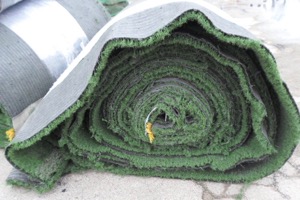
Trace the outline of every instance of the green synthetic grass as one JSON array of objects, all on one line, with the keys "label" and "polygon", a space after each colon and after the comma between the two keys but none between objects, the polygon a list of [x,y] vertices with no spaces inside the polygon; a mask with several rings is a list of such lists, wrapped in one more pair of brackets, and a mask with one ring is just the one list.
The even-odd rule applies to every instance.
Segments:
[{"label": "green synthetic grass", "polygon": [[0,104],[0,149],[3,148],[5,148],[9,143],[8,139],[6,135],[6,131],[12,128],[12,123],[11,119],[5,111]]},{"label": "green synthetic grass", "polygon": [[[201,12],[189,11],[163,29],[148,38],[142,40],[128,39],[118,39],[108,42],[100,55],[98,64],[88,86],[77,102],[39,133],[25,141],[13,144],[6,150],[6,156],[15,167],[27,173],[34,179],[41,183],[37,186],[27,183],[27,187],[34,187],[40,191],[45,191],[51,188],[61,175],[70,171],[90,168],[122,174],[131,174],[143,176],[155,176],[173,178],[235,182],[249,182],[266,176],[280,168],[289,157],[299,140],[300,126],[300,119],[298,111],[287,89],[279,76],[275,61],[270,52],[257,41],[226,34],[215,28]],[[152,145],[145,133],[145,120],[154,107],[158,108],[149,116],[149,122],[154,124],[153,131],[156,137]],[[11,184],[26,185],[19,181],[10,181]]]}]

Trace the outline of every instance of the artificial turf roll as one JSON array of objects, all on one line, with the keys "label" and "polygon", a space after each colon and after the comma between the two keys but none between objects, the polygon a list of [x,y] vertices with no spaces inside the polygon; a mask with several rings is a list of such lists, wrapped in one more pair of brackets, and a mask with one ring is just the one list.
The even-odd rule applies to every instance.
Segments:
[{"label": "artificial turf roll", "polygon": [[[39,101],[48,91],[59,76],[71,63],[74,59],[87,44],[90,39],[109,21],[110,17],[104,6],[98,0],[89,0],[83,5],[82,1],[56,0],[28,0],[24,1],[8,0],[0,1],[0,96],[0,148],[4,148],[9,142],[13,135],[14,129],[18,129]],[[1,13],[8,5],[12,6]],[[49,14],[50,13],[55,13],[55,15]]]},{"label": "artificial turf roll", "polygon": [[285,85],[280,78],[274,58],[266,48],[242,28],[219,16],[213,8],[203,2],[193,1],[168,1],[160,2],[151,0],[129,7],[114,18],[96,35],[75,61],[70,71],[65,72],[39,104],[6,150],[6,157],[17,169],[8,179],[9,183],[36,188],[41,191],[51,188],[61,175],[70,172],[89,168],[121,174],[202,180],[233,182],[248,182],[267,176],[281,167],[289,157],[298,142],[300,133],[300,117],[296,106]]}]

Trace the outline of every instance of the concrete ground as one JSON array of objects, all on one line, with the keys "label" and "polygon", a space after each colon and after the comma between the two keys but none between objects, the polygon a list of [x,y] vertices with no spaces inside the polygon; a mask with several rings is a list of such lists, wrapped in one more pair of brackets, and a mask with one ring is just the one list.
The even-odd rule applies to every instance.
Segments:
[{"label": "concrete ground", "polygon": [[[4,151],[0,149],[0,199],[30,200],[41,199],[102,199],[141,199],[145,200],[150,199],[202,199],[207,200],[214,199],[227,200],[234,199],[257,200],[278,200],[283,199],[300,200],[300,146],[298,146],[291,157],[280,170],[269,176],[247,185],[243,184],[232,184],[205,182],[190,181],[170,179],[137,177],[133,176],[120,176],[109,173],[103,173],[91,170],[83,173],[70,174],[62,178],[56,187],[51,191],[45,194],[39,194],[33,191],[21,188],[6,185],[5,180],[7,176],[12,168],[4,157]],[[297,30],[292,27],[288,27],[283,20],[292,21],[288,16],[284,16],[280,20],[268,19],[265,21],[260,21],[262,18],[248,14],[245,18],[243,14],[244,10],[233,9],[229,6],[224,8],[224,3],[239,2],[231,0],[223,1],[223,7],[219,5],[221,1],[211,1],[233,16],[266,44],[274,54],[277,60],[282,78],[287,84],[299,108],[300,106],[300,68],[298,65],[300,62],[300,35]],[[295,17],[299,13],[294,13]]]}]

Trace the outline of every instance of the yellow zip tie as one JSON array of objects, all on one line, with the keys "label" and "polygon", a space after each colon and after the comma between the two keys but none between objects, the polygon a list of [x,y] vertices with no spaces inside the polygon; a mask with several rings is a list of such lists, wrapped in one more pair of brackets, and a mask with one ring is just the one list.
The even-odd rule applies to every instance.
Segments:
[{"label": "yellow zip tie", "polygon": [[155,136],[152,130],[153,124],[149,122],[147,122],[146,125],[146,131],[148,134],[149,140],[151,144],[152,144],[155,138]]},{"label": "yellow zip tie", "polygon": [[149,134],[148,135],[149,139],[151,144],[152,144],[155,138],[155,136],[152,130],[153,124],[149,122],[150,115],[158,108],[156,107],[152,109],[151,112],[150,112],[145,120],[145,135]]},{"label": "yellow zip tie", "polygon": [[12,141],[15,136],[15,130],[12,128],[6,131],[6,136],[9,141]]}]

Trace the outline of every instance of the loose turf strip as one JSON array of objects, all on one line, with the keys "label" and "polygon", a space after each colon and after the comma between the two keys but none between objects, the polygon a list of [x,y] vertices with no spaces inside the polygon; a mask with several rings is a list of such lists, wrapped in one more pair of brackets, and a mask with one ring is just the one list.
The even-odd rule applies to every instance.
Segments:
[{"label": "loose turf strip", "polygon": [[[195,3],[177,1],[177,3],[164,4],[130,16],[130,9],[123,13],[124,20],[117,19],[106,26],[89,52],[66,78],[46,96],[30,117],[6,151],[7,158],[18,170],[9,177],[7,182],[46,191],[51,188],[61,175],[73,171],[90,168],[122,174],[201,180],[236,182],[249,182],[268,175],[281,167],[289,157],[299,140],[300,126],[300,119],[298,111],[287,89],[279,76],[274,58],[266,48],[258,41],[221,30],[222,25],[216,26],[218,17],[212,15],[204,8]],[[166,10],[171,13],[174,6],[177,14],[170,17],[169,13],[164,16],[170,18],[166,24],[151,33],[150,28],[156,26],[157,20],[153,23],[143,21],[155,13],[163,17]],[[146,37],[130,36],[138,33],[150,31]],[[89,62],[95,62],[90,75],[84,76],[91,66]],[[84,91],[78,93],[73,92],[83,84]],[[71,102],[68,108],[62,109],[67,101]],[[125,26],[127,30],[116,36]],[[133,21],[132,26],[128,26],[127,21]],[[83,75],[81,81],[75,74]],[[167,22],[161,17],[161,23]],[[237,28],[232,24],[232,30]],[[51,110],[46,111],[51,104]],[[15,173],[22,174],[14,177]]]}]

